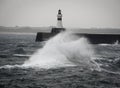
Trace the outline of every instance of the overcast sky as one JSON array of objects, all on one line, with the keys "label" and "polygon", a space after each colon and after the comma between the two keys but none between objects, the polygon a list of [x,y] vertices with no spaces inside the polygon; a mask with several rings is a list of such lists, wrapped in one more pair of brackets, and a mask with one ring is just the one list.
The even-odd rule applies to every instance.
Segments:
[{"label": "overcast sky", "polygon": [[48,26],[56,26],[56,22],[57,10],[60,9],[62,10],[63,17],[63,21],[64,27],[81,28],[79,27],[85,28],[89,28],[93,27],[102,28],[106,27],[113,28],[120,28],[120,0],[0,0],[0,25],[3,26],[17,26],[15,25],[22,26],[35,26],[39,27]]}]

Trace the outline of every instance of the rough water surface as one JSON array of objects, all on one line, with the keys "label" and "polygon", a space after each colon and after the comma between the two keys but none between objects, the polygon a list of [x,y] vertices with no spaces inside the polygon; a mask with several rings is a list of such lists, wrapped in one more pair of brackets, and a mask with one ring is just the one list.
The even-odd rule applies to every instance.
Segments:
[{"label": "rough water surface", "polygon": [[[96,64],[96,63],[100,66],[101,70],[102,71],[99,71],[95,69],[91,70],[91,68],[86,67],[88,66],[92,66],[87,63],[88,65],[83,66],[83,63],[85,63],[85,61],[76,65],[75,64],[77,63],[73,61],[75,59],[69,59],[72,63],[73,66],[62,66],[54,68],[52,67],[48,69],[42,68],[38,68],[35,64],[31,64],[32,66],[33,67],[25,66],[24,65],[24,64],[29,62],[29,60],[31,61],[36,50],[40,51],[39,50],[44,48],[44,43],[39,42],[35,42],[35,35],[29,35],[5,34],[1,34],[0,37],[0,88],[119,88],[120,86],[120,45],[118,44],[104,44],[92,45],[92,48],[93,52],[89,54],[91,55],[92,53],[92,59],[85,59],[89,61],[90,64]],[[66,51],[70,52],[73,50],[75,46],[79,46],[78,52],[79,51],[81,44],[84,42],[89,43],[86,40],[81,42],[77,38],[73,36],[71,41],[71,39],[65,43],[62,41],[59,44],[64,44],[61,46],[58,47],[65,47],[63,48],[68,50]],[[69,45],[68,44],[72,43],[73,46],[73,40],[78,40],[75,44],[71,50],[71,51],[68,49]],[[84,55],[90,55],[85,53],[80,60],[82,60]],[[77,44],[79,41],[80,45]],[[66,47],[66,45],[68,45],[67,49]],[[67,57],[71,55],[67,54],[68,55]],[[46,48],[44,52],[46,52]],[[58,45],[54,45],[57,46],[57,49]],[[89,48],[89,45],[85,45],[88,46]],[[62,52],[64,52],[63,49]],[[73,51],[72,54],[74,53],[75,54]],[[57,64],[53,65],[56,66],[56,65]],[[86,49],[85,47],[84,50]],[[34,61],[33,59],[32,62]]]}]

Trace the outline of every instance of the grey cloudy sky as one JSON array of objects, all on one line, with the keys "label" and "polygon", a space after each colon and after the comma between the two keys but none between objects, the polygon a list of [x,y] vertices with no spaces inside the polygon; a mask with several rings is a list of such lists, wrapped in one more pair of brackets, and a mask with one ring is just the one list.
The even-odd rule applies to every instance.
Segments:
[{"label": "grey cloudy sky", "polygon": [[120,28],[120,0],[0,0],[0,25],[3,26],[17,26],[15,25],[22,26],[35,26],[39,27],[48,26],[55,26],[56,24],[56,20],[57,10],[60,8],[62,10],[63,16],[63,23],[65,27],[73,27],[77,28],[79,27],[86,28],[95,27],[102,28],[106,27],[113,28]]}]

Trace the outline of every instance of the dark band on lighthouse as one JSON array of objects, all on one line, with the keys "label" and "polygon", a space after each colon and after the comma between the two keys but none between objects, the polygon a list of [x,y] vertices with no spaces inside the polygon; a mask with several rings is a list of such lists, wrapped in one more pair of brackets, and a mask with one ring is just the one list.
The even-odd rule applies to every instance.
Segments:
[{"label": "dark band on lighthouse", "polygon": [[57,18],[57,20],[62,20],[62,18]]}]

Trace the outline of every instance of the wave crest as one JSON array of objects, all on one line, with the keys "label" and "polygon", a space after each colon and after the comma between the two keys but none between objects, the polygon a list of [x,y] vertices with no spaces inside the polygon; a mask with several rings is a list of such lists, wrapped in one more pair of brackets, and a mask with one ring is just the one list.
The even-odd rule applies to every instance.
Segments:
[{"label": "wave crest", "polygon": [[99,69],[99,68],[98,64],[91,58],[94,56],[94,51],[91,45],[87,39],[83,37],[79,37],[73,33],[67,32],[63,32],[59,34],[47,41],[43,48],[38,50],[35,54],[31,56],[29,60],[25,61],[26,62],[22,65],[25,66],[33,67],[48,68],[54,68],[68,66],[78,66],[85,67],[93,69]]}]

